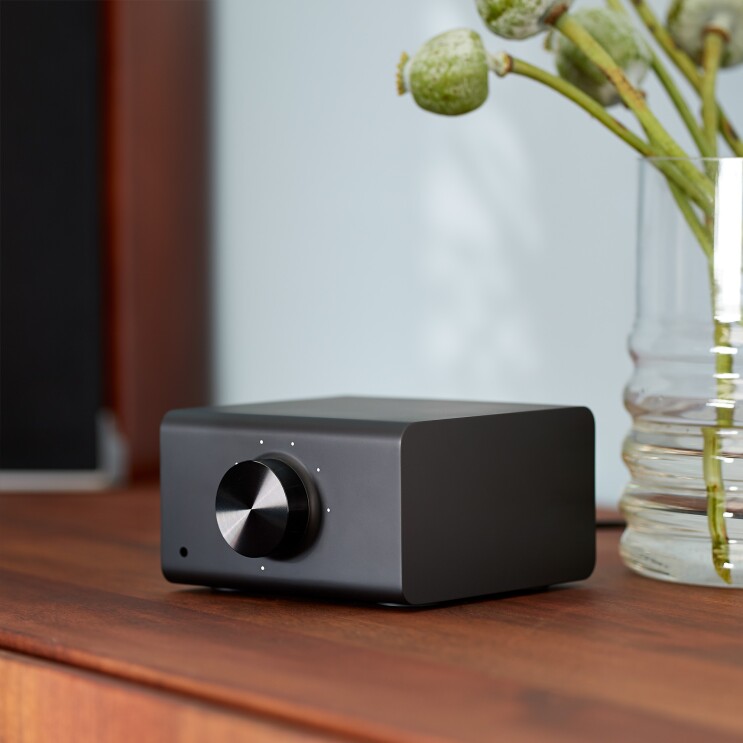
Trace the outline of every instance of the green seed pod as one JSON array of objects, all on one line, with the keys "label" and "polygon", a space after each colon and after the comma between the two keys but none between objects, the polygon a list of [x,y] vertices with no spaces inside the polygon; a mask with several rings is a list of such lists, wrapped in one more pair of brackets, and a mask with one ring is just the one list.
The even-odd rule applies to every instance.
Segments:
[{"label": "green seed pod", "polygon": [[[609,54],[636,88],[645,76],[652,61],[652,53],[648,45],[639,35],[625,14],[606,8],[592,8],[578,11],[570,15],[574,20],[582,25]],[[615,87],[594,63],[571,41],[556,32],[551,32],[547,46],[556,52],[556,64],[559,75],[606,107],[618,103],[621,99]]]},{"label": "green seed pod", "polygon": [[573,0],[476,0],[478,12],[485,23],[492,32],[501,37],[512,39],[524,39],[544,31],[547,27],[543,20],[559,7],[566,10]]},{"label": "green seed pod", "polygon": [[402,94],[409,91],[418,105],[424,109],[435,113],[452,116],[467,113],[481,106],[488,97],[488,66],[486,53],[480,36],[470,29],[456,29],[437,36],[425,43],[410,60],[404,53],[398,66],[397,82],[398,92]]},{"label": "green seed pod", "polygon": [[705,32],[711,30],[719,32],[726,41],[723,52],[721,63],[723,67],[733,66],[743,62],[743,0],[674,0],[670,8],[667,21],[668,30],[674,40],[691,58],[700,63],[703,49]]}]

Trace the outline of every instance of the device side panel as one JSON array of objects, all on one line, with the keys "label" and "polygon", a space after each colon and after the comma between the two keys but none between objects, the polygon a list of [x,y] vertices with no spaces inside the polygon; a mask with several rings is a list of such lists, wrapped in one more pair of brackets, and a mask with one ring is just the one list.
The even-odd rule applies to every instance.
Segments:
[{"label": "device side panel", "polygon": [[403,592],[408,603],[424,603],[538,587],[586,578],[592,571],[595,560],[594,424],[591,412],[584,408],[559,408],[544,410],[410,425],[402,439]]}]

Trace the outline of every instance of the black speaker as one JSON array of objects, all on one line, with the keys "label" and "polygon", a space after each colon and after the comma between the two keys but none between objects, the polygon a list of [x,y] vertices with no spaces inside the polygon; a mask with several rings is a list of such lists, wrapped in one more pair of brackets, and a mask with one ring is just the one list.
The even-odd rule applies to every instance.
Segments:
[{"label": "black speaker", "polygon": [[0,4],[0,340],[0,470],[82,471],[100,468],[99,437],[104,362],[101,335],[102,154],[99,122],[101,115],[101,57],[100,40],[101,8],[99,2],[74,2],[3,0]]},{"label": "black speaker", "polygon": [[341,397],[335,398],[171,411],[161,425],[162,569],[168,579],[175,582],[266,592],[282,592],[416,605],[540,587],[589,577],[595,562],[594,421],[587,408],[512,404]]}]

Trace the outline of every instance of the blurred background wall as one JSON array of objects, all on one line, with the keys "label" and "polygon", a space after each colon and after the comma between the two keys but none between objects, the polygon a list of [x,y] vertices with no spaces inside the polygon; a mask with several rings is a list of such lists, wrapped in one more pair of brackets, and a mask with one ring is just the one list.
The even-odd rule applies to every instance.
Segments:
[{"label": "blurred background wall", "polygon": [[[621,441],[630,421],[620,398],[631,369],[625,343],[633,318],[637,162],[633,152],[556,94],[522,78],[491,79],[491,99],[478,111],[455,120],[428,114],[395,94],[394,69],[402,49],[412,53],[427,37],[461,25],[481,31],[489,51],[506,50],[552,69],[543,36],[526,42],[505,42],[486,32],[470,0],[379,0],[371,5],[339,0],[285,0],[279,4],[249,0],[218,0],[214,8],[215,122],[215,397],[219,403],[346,393],[531,401],[589,405],[597,417],[598,499],[605,504],[616,502],[626,478],[620,457]],[[734,120],[743,118],[743,102],[725,73],[720,84]],[[674,115],[656,84],[647,85],[650,103],[663,115]],[[626,110],[614,112],[629,123]]]}]

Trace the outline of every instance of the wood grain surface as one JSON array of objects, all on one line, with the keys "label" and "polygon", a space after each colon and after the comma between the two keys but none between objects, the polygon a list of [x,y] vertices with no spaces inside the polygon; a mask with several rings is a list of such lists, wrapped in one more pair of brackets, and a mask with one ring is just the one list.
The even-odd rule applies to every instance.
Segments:
[{"label": "wood grain surface", "polygon": [[738,685],[743,685],[743,593],[664,584],[634,576],[621,565],[616,552],[620,529],[599,529],[599,563],[591,580],[545,591],[416,610],[219,592],[168,585],[159,572],[157,490],[153,488],[93,495],[0,495],[0,648],[133,686],[243,717],[246,724],[281,725],[323,736],[337,735],[359,740],[541,741],[550,740],[740,740],[743,734]]},{"label": "wood grain surface", "polygon": [[31,743],[78,743],[89,741],[104,743],[134,740],[138,743],[200,743],[204,741],[239,743],[288,743],[329,740],[326,736],[275,722],[249,718],[236,712],[164,692],[63,665],[0,651],[0,741]]}]

